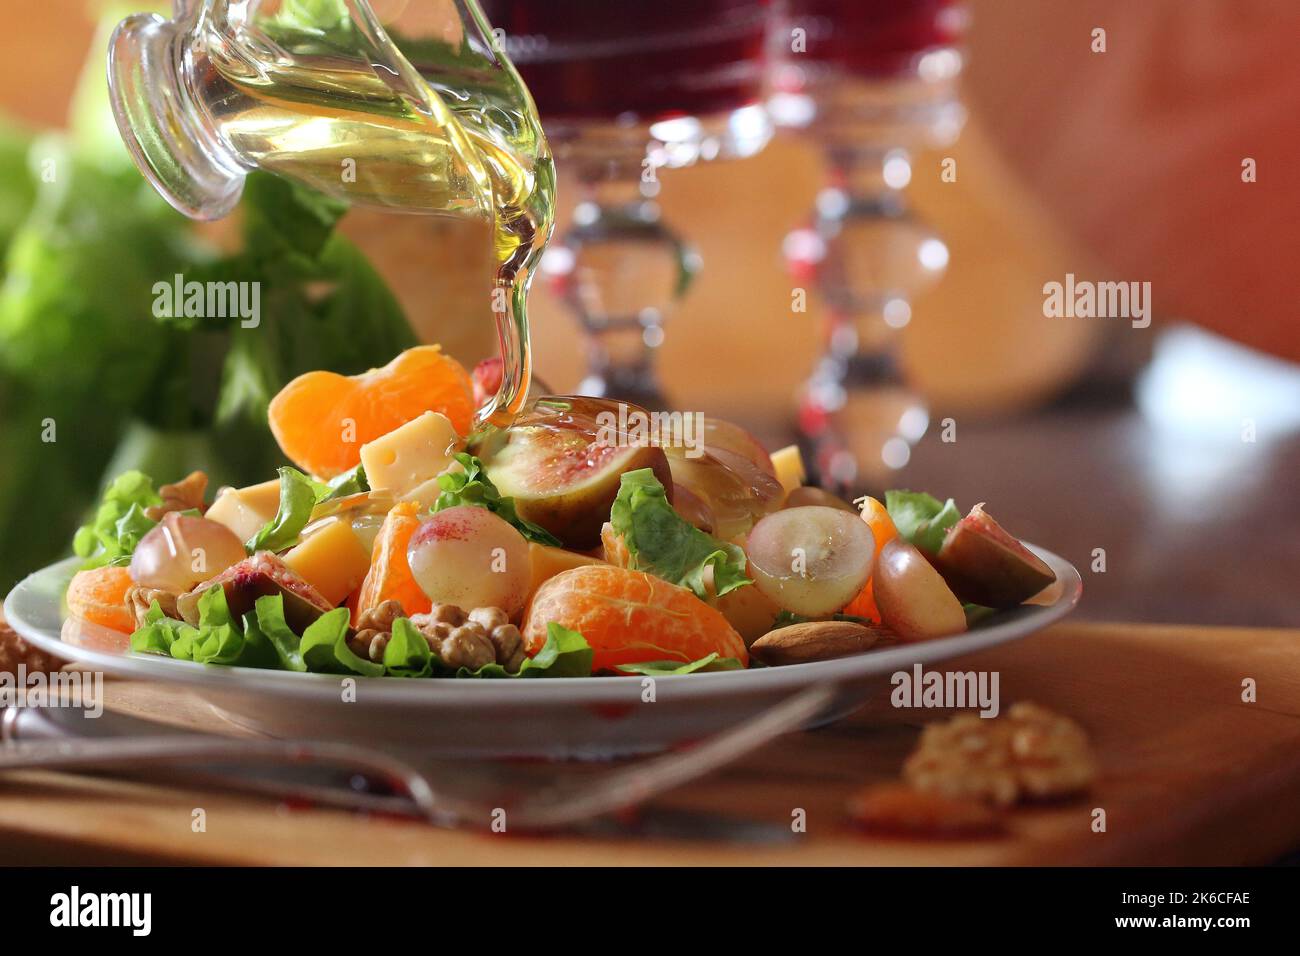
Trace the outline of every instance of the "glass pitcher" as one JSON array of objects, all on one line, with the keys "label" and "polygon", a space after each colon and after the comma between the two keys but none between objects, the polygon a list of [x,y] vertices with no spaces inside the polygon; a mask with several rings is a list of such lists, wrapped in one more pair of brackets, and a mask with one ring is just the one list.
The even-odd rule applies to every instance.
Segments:
[{"label": "glass pitcher", "polygon": [[479,410],[478,423],[505,426],[523,406],[531,371],[526,298],[533,271],[553,226],[554,170],[549,149],[528,92],[474,0],[175,0],[173,19],[142,13],[123,20],[110,41],[108,80],[118,128],[142,173],[175,208],[197,220],[223,217],[236,206],[247,173],[263,169],[354,204],[399,212],[481,219],[491,225],[496,273],[488,307],[494,312],[504,369],[498,393]]}]

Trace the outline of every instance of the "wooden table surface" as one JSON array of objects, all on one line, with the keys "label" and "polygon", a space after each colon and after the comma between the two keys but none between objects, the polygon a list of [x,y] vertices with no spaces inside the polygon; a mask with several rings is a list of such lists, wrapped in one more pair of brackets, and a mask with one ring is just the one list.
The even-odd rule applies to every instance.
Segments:
[{"label": "wooden table surface", "polygon": [[[1300,631],[1083,623],[1061,625],[1025,641],[948,663],[944,670],[989,669],[1000,672],[1002,707],[1030,699],[1078,719],[1090,731],[1102,770],[1091,793],[1065,802],[1015,810],[1001,838],[943,841],[870,837],[851,827],[846,798],[863,785],[894,778],[922,723],[940,712],[894,711],[885,701],[835,725],[782,738],[747,758],[585,834],[542,837],[443,831],[406,820],[367,818],[337,811],[297,809],[242,795],[197,792],[52,773],[11,775],[0,781],[0,861],[11,863],[482,864],[1237,864],[1270,862],[1300,847]],[[1107,810],[1107,832],[1094,833],[1091,824],[1094,807]],[[207,832],[191,832],[192,811],[200,806],[206,812]],[[1241,701],[1244,678],[1257,681],[1257,703]],[[806,812],[806,833],[792,833],[792,813]]]}]

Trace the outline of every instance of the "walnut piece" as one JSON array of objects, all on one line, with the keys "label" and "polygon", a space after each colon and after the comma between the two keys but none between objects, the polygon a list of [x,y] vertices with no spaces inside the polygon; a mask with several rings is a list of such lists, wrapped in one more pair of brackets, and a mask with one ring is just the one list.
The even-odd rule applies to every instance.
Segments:
[{"label": "walnut piece", "polygon": [[432,650],[449,667],[476,670],[489,663],[498,663],[510,673],[517,673],[526,656],[521,635],[517,627],[509,622],[509,617],[503,609],[492,607],[475,608],[469,612],[450,604],[433,605],[429,613],[413,615],[410,622],[424,635]]},{"label": "walnut piece", "polygon": [[0,673],[17,674],[19,665],[24,665],[28,674],[47,673],[59,670],[62,665],[62,661],[34,648],[0,618]]},{"label": "walnut piece", "polygon": [[389,599],[361,614],[358,620],[355,635],[349,639],[349,647],[354,653],[373,662],[380,662],[391,637],[392,626],[395,620],[405,615],[401,602]]},{"label": "walnut piece", "polygon": [[456,628],[445,638],[435,650],[445,665],[451,668],[464,668],[474,671],[495,661],[495,649],[481,627],[475,624],[467,624]]},{"label": "walnut piece", "polygon": [[164,615],[169,618],[180,619],[180,614],[177,608],[178,593],[132,585],[126,592],[126,602],[133,612],[137,629],[144,626],[153,601],[157,601]]},{"label": "walnut piece", "polygon": [[1018,801],[1059,797],[1085,790],[1096,776],[1096,765],[1085,733],[1074,721],[1031,703],[1016,703],[1005,716],[989,719],[966,714],[925,728],[916,749],[903,765],[903,778],[918,791],[950,798],[976,798],[998,806],[1008,806]]},{"label": "walnut piece", "polygon": [[196,470],[180,481],[159,487],[159,493],[163,504],[145,509],[146,517],[159,522],[166,513],[192,510],[205,511],[205,494],[209,479],[204,472]]}]

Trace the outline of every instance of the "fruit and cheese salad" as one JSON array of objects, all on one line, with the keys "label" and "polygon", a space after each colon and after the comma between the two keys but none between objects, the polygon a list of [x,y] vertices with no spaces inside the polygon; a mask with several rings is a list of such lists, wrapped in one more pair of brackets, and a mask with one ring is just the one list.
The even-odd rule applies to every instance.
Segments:
[{"label": "fruit and cheese salad", "polygon": [[160,487],[140,471],[123,474],[108,487],[94,520],[77,532],[73,548],[84,561],[65,597],[70,616],[120,632],[123,649],[200,663],[375,677],[482,678],[674,674],[796,664],[957,634],[983,615],[1027,601],[1054,581],[1052,570],[976,505],[964,518],[953,501],[903,490],[851,503],[804,483],[802,462],[793,447],[770,454],[738,425],[700,417],[694,441],[673,441],[681,414],[653,430],[640,427],[651,416],[633,406],[601,399],[557,396],[535,397],[511,427],[467,440],[477,399],[494,387],[491,362],[469,374],[436,346],[421,346],[360,377],[314,371],[289,383],[269,405],[269,426],[292,466],[260,485],[209,492],[201,471]]}]

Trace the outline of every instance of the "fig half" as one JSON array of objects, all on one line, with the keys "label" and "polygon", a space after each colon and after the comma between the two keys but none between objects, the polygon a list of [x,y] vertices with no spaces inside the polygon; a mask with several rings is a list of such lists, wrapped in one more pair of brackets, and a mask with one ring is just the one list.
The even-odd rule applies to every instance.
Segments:
[{"label": "fig half", "polygon": [[1018,606],[1057,580],[1055,574],[1045,563],[1005,530],[984,510],[981,503],[949,530],[933,562],[955,595],[964,602],[1001,609]]},{"label": "fig half", "polygon": [[177,607],[182,619],[195,626],[199,620],[198,601],[213,584],[222,584],[231,614],[236,621],[253,610],[258,597],[283,594],[285,621],[296,633],[300,633],[324,613],[334,607],[317,590],[271,552],[262,551],[232,566],[178,598]]},{"label": "fig half", "polygon": [[673,480],[664,450],[631,433],[621,424],[646,412],[624,403],[585,397],[549,397],[542,399],[495,440],[480,449],[488,476],[501,495],[513,498],[518,515],[552,532],[569,550],[587,550],[599,546],[601,526],[609,519],[611,507],[618,493],[622,473],[650,467],[672,497]]}]

